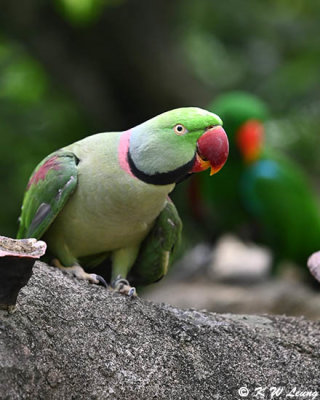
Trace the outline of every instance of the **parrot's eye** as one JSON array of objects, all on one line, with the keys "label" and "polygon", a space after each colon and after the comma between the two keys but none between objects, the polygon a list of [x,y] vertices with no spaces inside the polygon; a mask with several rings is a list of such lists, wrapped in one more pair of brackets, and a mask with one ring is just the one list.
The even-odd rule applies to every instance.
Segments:
[{"label": "parrot's eye", "polygon": [[177,135],[185,135],[183,134],[187,133],[187,129],[181,124],[177,124],[176,126],[175,124],[174,131]]}]

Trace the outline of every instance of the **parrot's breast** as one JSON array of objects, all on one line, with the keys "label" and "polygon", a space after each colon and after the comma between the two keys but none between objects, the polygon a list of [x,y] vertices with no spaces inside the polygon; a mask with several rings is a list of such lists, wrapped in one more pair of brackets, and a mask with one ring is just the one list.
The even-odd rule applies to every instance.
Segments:
[{"label": "parrot's breast", "polygon": [[78,167],[78,184],[75,192],[56,219],[46,235],[49,246],[51,241],[55,241],[57,236],[63,236],[63,241],[75,257],[81,257],[110,251],[139,244],[147,234],[164,206],[167,196],[173,190],[174,185],[157,186],[145,183],[129,174],[120,167],[117,151],[120,133],[107,133],[95,135],[77,143],[70,148],[80,160]]}]

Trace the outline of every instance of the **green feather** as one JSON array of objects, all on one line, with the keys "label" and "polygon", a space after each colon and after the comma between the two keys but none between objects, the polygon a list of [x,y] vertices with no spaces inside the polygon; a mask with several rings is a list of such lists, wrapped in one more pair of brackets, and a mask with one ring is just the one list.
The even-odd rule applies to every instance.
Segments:
[{"label": "green feather", "polygon": [[257,222],[261,228],[261,238],[265,244],[273,248],[277,259],[293,260],[297,263],[305,265],[309,255],[318,249],[320,237],[320,218],[319,205],[306,177],[293,163],[283,157],[277,155],[273,152],[271,158],[266,151],[263,157],[248,167],[241,178],[242,198],[243,203],[250,214]]},{"label": "green feather", "polygon": [[156,282],[166,275],[175,251],[179,245],[181,238],[182,222],[174,205],[171,201],[168,201],[156,220],[154,225],[149,234],[143,242],[137,259],[130,273],[129,279],[136,285],[144,285]]},{"label": "green feather", "polygon": [[39,239],[47,230],[55,218],[62,209],[75,189],[77,184],[77,160],[74,153],[59,151],[50,155],[39,164],[29,181],[28,187],[23,200],[22,213],[20,219],[20,225],[17,238],[33,237]]}]

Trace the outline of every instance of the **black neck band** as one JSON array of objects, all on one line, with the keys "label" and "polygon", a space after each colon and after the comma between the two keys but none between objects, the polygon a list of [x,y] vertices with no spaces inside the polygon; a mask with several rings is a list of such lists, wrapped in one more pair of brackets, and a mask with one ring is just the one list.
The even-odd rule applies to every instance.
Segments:
[{"label": "black neck band", "polygon": [[147,174],[137,168],[130,154],[130,152],[128,149],[127,157],[130,169],[133,175],[144,182],[156,185],[166,185],[176,183],[180,181],[189,173],[193,166],[196,158],[196,152],[193,158],[185,164],[171,171],[163,173]]}]

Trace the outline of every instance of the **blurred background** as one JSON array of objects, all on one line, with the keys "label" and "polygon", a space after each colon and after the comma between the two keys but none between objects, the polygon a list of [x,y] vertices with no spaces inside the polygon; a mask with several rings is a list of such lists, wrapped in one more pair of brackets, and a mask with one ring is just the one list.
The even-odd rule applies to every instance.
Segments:
[{"label": "blurred background", "polygon": [[[265,133],[265,144],[269,150],[268,160],[278,163],[276,153],[289,162],[289,173],[280,161],[280,167],[289,177],[283,185],[279,173],[273,191],[278,194],[277,185],[295,193],[293,197],[277,198],[272,206],[269,199],[259,199],[263,204],[268,201],[267,216],[277,215],[277,203],[285,203],[292,213],[283,222],[280,215],[264,232],[267,217],[248,212],[249,206],[226,187],[237,188],[241,178],[230,170],[242,171],[248,166],[230,153],[230,168],[211,178],[210,184],[193,179],[180,184],[173,196],[185,225],[182,248],[172,274],[142,295],[147,298],[188,307],[207,308],[214,311],[271,312],[305,315],[314,319],[320,315],[318,288],[306,275],[306,256],[300,257],[282,248],[272,229],[283,224],[282,236],[288,236],[298,214],[300,232],[309,232],[314,223],[318,226],[320,157],[320,2],[298,0],[244,0],[217,1],[213,0],[59,0],[19,2],[15,0],[0,0],[0,171],[3,190],[0,199],[0,234],[8,236],[15,236],[23,194],[28,178],[36,164],[49,153],[72,142],[99,131],[124,130],[171,108],[186,106],[210,107],[221,96],[236,90],[252,94],[264,104],[269,112],[261,119]],[[320,249],[320,245],[304,246],[305,253]],[[297,237],[289,240],[295,249],[302,240]],[[301,206],[295,197],[303,192],[305,200]],[[311,241],[317,242],[318,232],[315,227]],[[220,198],[220,206],[213,205],[216,196]],[[228,122],[225,117],[225,125],[228,134]],[[236,210],[236,216],[228,212]],[[291,264],[299,265],[291,270]],[[304,219],[305,210],[309,217]]]}]

